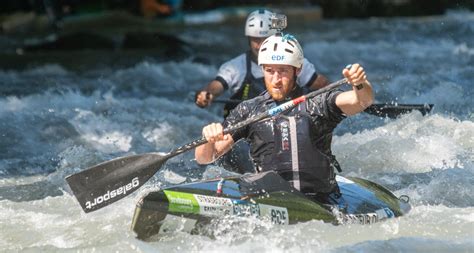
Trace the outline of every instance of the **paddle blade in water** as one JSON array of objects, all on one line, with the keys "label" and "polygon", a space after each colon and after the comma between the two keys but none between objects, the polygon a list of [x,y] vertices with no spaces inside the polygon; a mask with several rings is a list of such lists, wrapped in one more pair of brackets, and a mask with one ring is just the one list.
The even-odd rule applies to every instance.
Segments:
[{"label": "paddle blade in water", "polygon": [[87,213],[99,209],[125,197],[136,190],[144,184],[156,173],[169,157],[155,153],[146,153],[148,154],[135,155],[119,158],[96,165],[76,174],[69,176],[66,179],[75,196],[83,209]]}]

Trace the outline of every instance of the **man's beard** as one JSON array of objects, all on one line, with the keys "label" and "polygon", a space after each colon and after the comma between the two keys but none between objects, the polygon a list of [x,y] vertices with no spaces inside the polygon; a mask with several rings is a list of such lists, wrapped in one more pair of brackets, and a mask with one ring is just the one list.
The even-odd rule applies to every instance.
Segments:
[{"label": "man's beard", "polygon": [[276,101],[282,101],[286,99],[291,93],[292,89],[293,91],[296,85],[294,81],[293,84],[290,84],[291,88],[286,90],[282,84],[281,88],[277,89],[272,88],[268,89],[267,90],[272,98]]}]

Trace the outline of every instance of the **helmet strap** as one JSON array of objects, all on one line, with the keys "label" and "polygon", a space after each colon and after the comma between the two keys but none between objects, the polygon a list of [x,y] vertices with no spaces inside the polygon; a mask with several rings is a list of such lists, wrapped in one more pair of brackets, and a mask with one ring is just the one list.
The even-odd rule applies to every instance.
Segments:
[{"label": "helmet strap", "polygon": [[294,85],[292,90],[294,90],[296,88],[297,84],[297,69],[298,68],[294,67],[293,83],[293,85]]}]

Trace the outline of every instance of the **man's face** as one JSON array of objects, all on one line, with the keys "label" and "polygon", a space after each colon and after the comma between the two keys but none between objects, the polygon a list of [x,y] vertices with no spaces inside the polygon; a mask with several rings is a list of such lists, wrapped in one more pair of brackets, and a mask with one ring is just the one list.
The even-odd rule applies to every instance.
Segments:
[{"label": "man's face", "polygon": [[251,37],[247,37],[249,38],[249,43],[250,49],[254,57],[257,58],[258,56],[259,49],[261,45],[266,38]]},{"label": "man's face", "polygon": [[285,99],[293,89],[295,84],[295,77],[300,70],[290,65],[265,64],[263,67],[265,85],[267,90],[273,99],[277,101],[281,101]]}]

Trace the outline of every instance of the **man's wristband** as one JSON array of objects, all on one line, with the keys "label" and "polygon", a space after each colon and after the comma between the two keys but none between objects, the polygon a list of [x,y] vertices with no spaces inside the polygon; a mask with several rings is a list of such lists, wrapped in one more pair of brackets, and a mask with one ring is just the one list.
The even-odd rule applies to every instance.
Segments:
[{"label": "man's wristband", "polygon": [[358,90],[360,90],[364,88],[364,85],[362,84],[358,84],[360,85],[356,85],[355,88]]}]

